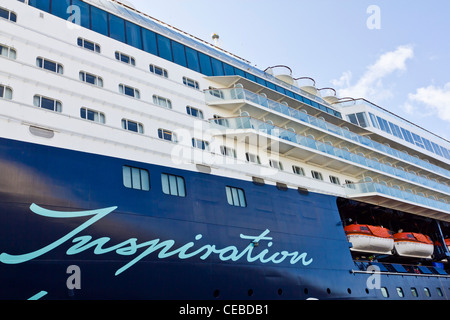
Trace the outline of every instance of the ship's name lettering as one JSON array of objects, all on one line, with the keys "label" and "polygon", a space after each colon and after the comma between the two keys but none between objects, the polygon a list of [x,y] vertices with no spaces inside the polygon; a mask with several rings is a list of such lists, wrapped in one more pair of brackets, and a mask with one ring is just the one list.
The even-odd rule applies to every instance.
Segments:
[{"label": "ship's name lettering", "polygon": [[[90,211],[76,212],[61,212],[48,210],[33,204],[29,209],[36,214],[45,217],[64,219],[87,217],[92,217],[67,234],[47,246],[35,251],[26,254],[16,255],[5,253],[0,254],[0,262],[6,264],[19,264],[34,260],[56,249],[71,239],[73,244],[65,253],[70,256],[76,255],[93,248],[94,255],[101,255],[113,252],[121,256],[134,256],[132,260],[115,272],[116,277],[137,263],[158,250],[158,259],[164,259],[175,256],[182,260],[197,257],[203,261],[215,254],[222,261],[231,261],[235,262],[245,259],[250,263],[260,262],[264,264],[270,263],[277,264],[288,261],[292,266],[300,262],[306,267],[314,261],[305,253],[283,251],[279,252],[269,252],[273,244],[273,238],[268,236],[271,230],[266,230],[258,236],[252,236],[241,234],[240,238],[249,244],[242,250],[233,245],[221,248],[214,244],[206,244],[196,249],[196,242],[189,242],[175,249],[175,240],[166,240],[156,239],[145,242],[139,243],[137,238],[131,238],[114,246],[106,247],[110,242],[112,238],[104,237],[94,240],[91,235],[77,236],[83,231],[116,210],[117,207],[108,208]],[[253,252],[255,247],[259,247],[266,241],[267,248],[262,250],[258,253]],[[195,241],[199,241],[204,237],[201,233],[195,237]],[[145,250],[138,254],[139,249]]]}]

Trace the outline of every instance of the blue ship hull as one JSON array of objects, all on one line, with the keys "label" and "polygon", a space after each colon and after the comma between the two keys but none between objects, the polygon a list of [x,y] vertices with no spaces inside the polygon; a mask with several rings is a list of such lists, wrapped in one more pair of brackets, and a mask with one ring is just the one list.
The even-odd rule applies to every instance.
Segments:
[{"label": "blue ship hull", "polygon": [[[351,272],[356,269],[342,225],[336,197],[293,190],[282,191],[275,187],[199,173],[33,144],[1,139],[0,145],[0,299],[27,299],[31,297],[46,299],[85,299],[222,300],[304,300],[309,298],[324,299],[383,299],[381,290],[368,288],[369,274]],[[420,296],[425,299],[446,299],[450,285],[450,279],[441,277],[382,275],[381,282],[390,292],[390,298],[401,299],[395,293],[398,286],[408,295],[411,287],[419,290],[442,288],[444,295]],[[123,183],[122,169],[124,165],[149,170],[151,186],[148,192],[126,188]],[[161,173],[185,177],[186,197],[175,197],[162,193]],[[233,207],[228,204],[225,189],[227,185],[245,190],[247,208]]]}]

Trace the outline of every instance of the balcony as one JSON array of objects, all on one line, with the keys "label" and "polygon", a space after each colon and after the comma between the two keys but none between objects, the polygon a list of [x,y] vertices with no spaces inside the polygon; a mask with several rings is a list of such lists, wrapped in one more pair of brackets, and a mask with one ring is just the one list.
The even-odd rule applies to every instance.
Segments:
[{"label": "balcony", "polygon": [[337,148],[331,145],[296,133],[250,117],[238,117],[234,118],[211,119],[212,128],[219,130],[219,134],[227,137],[240,139],[242,141],[254,144],[262,148],[280,153],[286,156],[295,157],[304,161],[352,175],[357,176],[369,171],[388,176],[408,183],[412,183],[420,187],[427,187],[441,193],[450,194],[450,187],[405,171],[351,152],[343,149]]},{"label": "balcony", "polygon": [[450,204],[440,201],[417,195],[412,193],[387,186],[380,183],[370,182],[363,183],[351,184],[346,185],[346,192],[348,197],[352,199],[405,212],[411,213],[445,221],[450,222]]},{"label": "balcony", "polygon": [[[206,96],[206,101],[208,105],[219,106],[233,112],[241,107],[245,104],[250,104],[260,109],[268,109],[299,121],[302,124],[307,124],[312,127],[320,130],[329,132],[359,145],[365,148],[370,148],[387,156],[406,162],[419,168],[424,169],[434,174],[436,173],[450,179],[450,171],[417,158],[405,153],[372,140],[368,138],[354,133],[338,126],[322,120],[290,107],[249,91],[242,88],[234,88],[232,89],[220,89],[208,90],[205,92]],[[429,181],[434,185],[434,181],[428,179],[422,178]]]}]

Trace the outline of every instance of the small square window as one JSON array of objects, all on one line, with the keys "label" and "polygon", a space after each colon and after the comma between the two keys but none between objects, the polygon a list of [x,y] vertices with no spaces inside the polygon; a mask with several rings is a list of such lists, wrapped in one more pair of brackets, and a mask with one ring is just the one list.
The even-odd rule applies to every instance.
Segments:
[{"label": "small square window", "polygon": [[150,191],[150,183],[149,174],[147,170],[127,166],[123,166],[123,183],[126,188],[145,191]]},{"label": "small square window", "polygon": [[231,187],[227,186],[226,188],[226,192],[228,204],[232,206],[239,207],[247,207],[246,199],[244,190],[239,188]]}]

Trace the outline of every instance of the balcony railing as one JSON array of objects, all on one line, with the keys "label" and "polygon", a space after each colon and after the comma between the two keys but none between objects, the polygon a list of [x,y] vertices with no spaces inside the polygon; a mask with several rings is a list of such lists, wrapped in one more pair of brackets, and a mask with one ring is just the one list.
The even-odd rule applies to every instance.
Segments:
[{"label": "balcony railing", "polygon": [[355,195],[377,193],[398,199],[404,201],[436,209],[450,213],[450,204],[440,201],[428,198],[405,191],[390,187],[382,184],[371,182],[365,182],[367,183],[347,184],[346,187],[347,195],[351,196]]},{"label": "balcony railing", "polygon": [[450,187],[416,175],[374,160],[350,152],[346,150],[337,148],[331,145],[296,133],[267,123],[250,117],[236,117],[234,118],[213,119],[209,120],[215,125],[232,129],[252,129],[262,133],[282,139],[332,156],[340,158],[352,163],[381,172],[412,182],[421,186],[428,187],[445,193],[450,194]]},{"label": "balcony railing", "polygon": [[337,126],[309,115],[305,113],[269,99],[265,97],[241,88],[234,88],[230,89],[215,89],[206,91],[206,103],[216,103],[221,101],[244,100],[249,101],[261,106],[283,114],[327,131],[342,137],[353,141],[366,147],[372,148],[378,151],[423,168],[450,178],[450,171],[417,158],[405,153],[349,131]]}]

